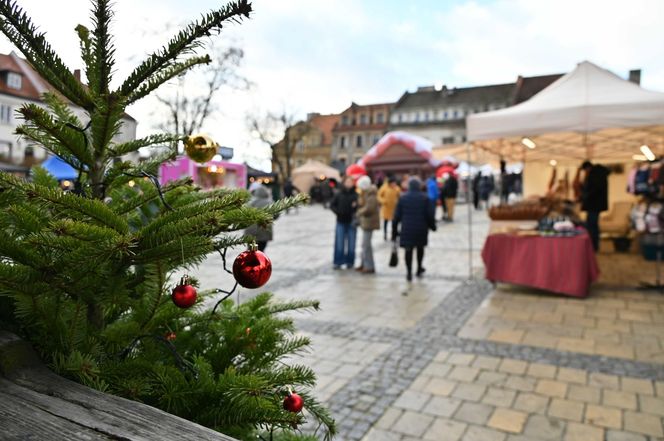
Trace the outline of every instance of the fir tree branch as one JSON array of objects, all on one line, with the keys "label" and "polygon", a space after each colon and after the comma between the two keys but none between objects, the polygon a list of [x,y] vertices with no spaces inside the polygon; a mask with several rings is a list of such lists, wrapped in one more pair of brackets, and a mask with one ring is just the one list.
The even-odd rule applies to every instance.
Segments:
[{"label": "fir tree branch", "polygon": [[72,110],[71,107],[56,94],[51,92],[47,92],[42,95],[42,98],[49,108],[58,119],[59,123],[74,126],[79,131],[85,131],[81,121]]},{"label": "fir tree branch", "polygon": [[165,143],[172,143],[177,142],[186,138],[185,136],[181,136],[166,134],[155,134],[157,135],[152,135],[142,138],[115,145],[109,149],[109,154],[115,157],[120,156],[137,151],[141,148],[156,145],[161,145]]},{"label": "fir tree branch", "polygon": [[[90,31],[85,25],[78,24],[75,29],[79,37],[81,50],[81,58],[86,66],[90,66],[92,63],[92,43],[90,39]],[[86,69],[86,76],[88,76],[88,72]]]},{"label": "fir tree branch", "polygon": [[15,0],[0,0],[0,29],[7,37],[24,55],[41,76],[57,90],[74,103],[88,110],[93,108],[92,100],[88,93],[73,75],[54,51],[46,40],[44,33],[40,33],[27,15]]},{"label": "fir tree branch", "polygon": [[185,73],[193,67],[202,64],[209,64],[211,60],[209,55],[198,57],[193,57],[183,62],[175,63],[159,72],[158,72],[141,84],[138,89],[131,92],[127,99],[127,104],[130,104],[148,95],[170,80]]},{"label": "fir tree branch", "polygon": [[100,97],[95,103],[95,111],[90,114],[91,130],[92,133],[93,147],[97,157],[105,157],[107,148],[111,142],[114,136],[118,134],[123,123],[122,120],[125,104],[122,98],[115,93],[110,93]]},{"label": "fir tree branch", "polygon": [[144,82],[160,71],[173,65],[178,57],[193,50],[201,44],[197,42],[216,29],[220,29],[225,21],[238,20],[243,16],[248,17],[252,9],[251,5],[248,0],[239,0],[230,3],[218,10],[209,12],[199,20],[193,22],[171,39],[167,45],[151,55],[132,72],[117,91],[122,96],[129,96],[133,91],[138,89]]},{"label": "fir tree branch", "polygon": [[33,184],[26,183],[19,178],[5,173],[0,173],[0,188],[13,188],[21,190],[29,199],[35,198],[62,208],[82,215],[101,224],[113,229],[122,234],[128,233],[129,228],[127,222],[122,218],[118,216],[101,201],[84,198],[71,194],[65,193],[58,189],[52,189]]},{"label": "fir tree branch", "polygon": [[[18,111],[27,122],[28,124],[17,127],[16,133],[43,144],[56,154],[62,154],[62,149],[66,149],[67,153],[83,163],[89,166],[93,163],[93,159],[87,145],[87,141],[84,138],[86,133],[81,133],[82,129],[75,130],[60,122],[56,122],[46,110],[35,104],[24,104]],[[73,166],[80,170],[80,166]]]},{"label": "fir tree branch", "polygon": [[95,26],[94,30],[90,39],[90,55],[89,59],[90,63],[87,67],[87,76],[90,88],[94,95],[101,97],[108,94],[109,90],[114,62],[113,56],[114,50],[109,33],[110,22],[113,14],[108,0],[98,0],[93,3],[92,19]]}]

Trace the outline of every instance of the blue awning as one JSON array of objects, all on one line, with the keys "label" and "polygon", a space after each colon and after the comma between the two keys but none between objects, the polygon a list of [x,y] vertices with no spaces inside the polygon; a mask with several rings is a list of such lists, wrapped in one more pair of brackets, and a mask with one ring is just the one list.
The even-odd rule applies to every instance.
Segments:
[{"label": "blue awning", "polygon": [[58,180],[72,180],[77,178],[78,172],[73,167],[57,156],[52,156],[39,165],[43,168],[50,174]]}]

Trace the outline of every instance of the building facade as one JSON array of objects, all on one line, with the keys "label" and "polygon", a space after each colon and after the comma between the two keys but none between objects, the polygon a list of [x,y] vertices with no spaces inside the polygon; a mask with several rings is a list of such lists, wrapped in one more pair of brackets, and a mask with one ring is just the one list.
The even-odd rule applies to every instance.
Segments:
[{"label": "building facade", "polygon": [[[45,107],[41,97],[43,93],[53,91],[52,87],[32,68],[28,62],[13,52],[8,55],[0,53],[0,162],[30,166],[43,161],[47,156],[47,151],[42,147],[26,139],[21,138],[14,134],[15,130],[22,122],[17,116],[16,110],[20,108],[24,103],[34,103]],[[137,122],[130,115],[125,114],[120,132],[113,140],[119,143],[135,139]],[[71,109],[85,124],[87,120],[84,110],[72,104]],[[128,155],[127,159],[138,160],[138,152],[134,155]],[[78,70],[75,74],[80,78]]]},{"label": "building facade", "polygon": [[284,178],[289,177],[293,169],[303,164],[310,159],[329,164],[332,147],[332,131],[339,121],[339,115],[334,114],[324,115],[317,113],[309,113],[305,121],[301,121],[288,128],[285,135],[276,145],[273,151],[272,168],[279,176],[282,182]]},{"label": "building facade", "polygon": [[389,130],[402,130],[426,138],[438,146],[458,145],[466,142],[465,118],[471,114],[496,110],[511,106],[527,100],[562,76],[561,74],[532,77],[518,77],[514,83],[458,88],[449,88],[445,86],[438,88],[431,86],[419,87],[416,92],[405,92],[395,105],[390,118]]},{"label": "building facade", "polygon": [[307,117],[306,123],[308,127],[301,140],[296,143],[294,159],[294,163],[296,167],[301,165],[310,159],[329,164],[330,160],[332,145],[332,130],[338,122],[340,118],[337,114],[322,115],[317,113],[309,113]]},{"label": "building facade", "polygon": [[332,144],[330,160],[331,165],[344,171],[347,166],[358,161],[388,130],[388,125],[393,103],[389,103],[365,105],[359,105],[353,102],[348,108],[339,114],[339,120],[332,132]]},{"label": "building facade", "polygon": [[422,137],[431,141],[434,145],[462,143],[466,142],[465,117],[470,114],[500,109],[511,105],[514,91],[514,83],[461,88],[437,88],[433,86],[419,87],[415,93],[405,92],[397,102],[391,115],[389,127],[390,131],[405,131]]}]

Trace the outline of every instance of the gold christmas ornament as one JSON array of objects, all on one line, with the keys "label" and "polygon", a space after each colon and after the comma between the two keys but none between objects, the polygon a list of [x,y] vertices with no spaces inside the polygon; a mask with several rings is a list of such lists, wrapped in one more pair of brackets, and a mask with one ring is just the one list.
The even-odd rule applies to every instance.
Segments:
[{"label": "gold christmas ornament", "polygon": [[209,161],[217,154],[218,144],[207,135],[200,134],[196,135],[192,135],[187,138],[184,143],[187,156],[194,161],[200,163],[204,163]]}]

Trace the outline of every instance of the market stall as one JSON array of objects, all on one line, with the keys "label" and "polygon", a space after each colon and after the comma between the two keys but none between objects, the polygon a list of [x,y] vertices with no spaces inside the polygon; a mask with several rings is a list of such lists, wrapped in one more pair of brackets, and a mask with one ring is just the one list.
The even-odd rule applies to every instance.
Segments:
[{"label": "market stall", "polygon": [[338,181],[342,178],[338,170],[321,162],[309,159],[306,163],[299,167],[295,168],[292,172],[292,181],[294,186],[302,193],[309,193],[310,189],[316,184],[318,180],[325,179],[334,179]]},{"label": "market stall", "polygon": [[173,161],[161,164],[159,175],[159,180],[162,185],[174,180],[189,176],[193,179],[195,183],[204,189],[212,189],[221,187],[232,188],[246,188],[247,182],[247,170],[245,164],[233,163],[226,161],[216,161],[212,160],[201,164],[196,162],[185,156],[179,156]]},{"label": "market stall", "polygon": [[[471,115],[467,119],[467,136],[473,147],[489,151],[507,160],[524,162],[523,180],[524,194],[532,194],[535,187],[543,190],[550,179],[552,166],[573,174],[584,159],[602,163],[616,171],[609,179],[609,206],[633,198],[625,192],[628,174],[620,171],[630,169],[633,161],[652,159],[664,153],[664,94],[647,90],[585,60],[577,65],[576,69],[565,75],[529,100],[515,106],[495,111]],[[584,242],[584,232],[559,234],[555,231],[545,237],[538,233],[521,231],[517,221],[506,234],[511,241],[528,243],[535,251],[532,255],[543,280],[552,280],[557,276],[575,280],[576,286],[582,286],[596,277],[586,269],[596,267],[594,253],[584,253],[584,264],[565,272],[554,263],[572,258],[571,241]],[[483,255],[489,276],[495,280],[535,286],[557,292],[563,292],[550,285],[541,286],[523,278],[529,267],[513,268],[512,275],[496,275],[493,268],[505,257],[491,251],[497,238],[489,237]],[[560,221],[568,221],[570,216],[563,216]]]},{"label": "market stall", "polygon": [[364,167],[370,176],[405,175],[414,175],[425,178],[435,173],[436,169],[441,165],[441,160],[435,158],[432,153],[433,145],[429,140],[406,132],[394,131],[385,134],[360,160],[358,164]]},{"label": "market stall", "polygon": [[66,190],[70,190],[74,188],[74,182],[78,177],[78,171],[73,167],[58,156],[52,155],[39,165],[44,169],[58,181],[62,189]]}]

